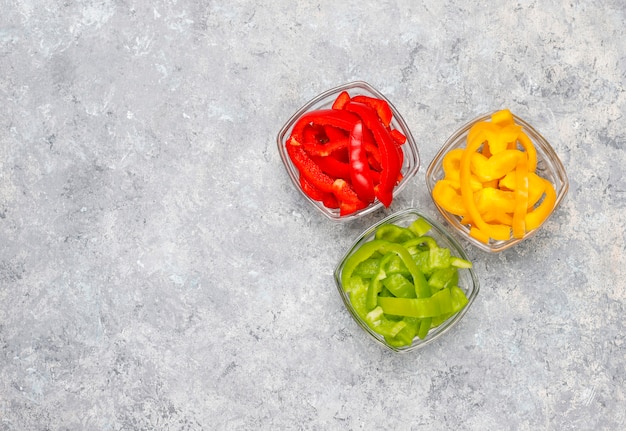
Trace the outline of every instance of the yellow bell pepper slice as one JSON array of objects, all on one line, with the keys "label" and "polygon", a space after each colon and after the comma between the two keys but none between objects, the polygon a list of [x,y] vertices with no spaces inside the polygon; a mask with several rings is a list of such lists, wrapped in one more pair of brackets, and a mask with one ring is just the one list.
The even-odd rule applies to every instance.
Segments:
[{"label": "yellow bell pepper slice", "polygon": [[537,165],[537,157],[536,150],[533,143],[528,136],[524,132],[520,132],[518,136],[518,140],[524,149],[527,154],[528,158],[528,172],[535,172]]},{"label": "yellow bell pepper slice", "polygon": [[447,180],[441,180],[436,183],[432,191],[432,196],[436,203],[445,210],[451,213],[459,216],[463,216],[467,214],[467,212],[463,204],[461,195],[458,190],[458,188],[453,187],[452,183]]},{"label": "yellow bell pepper slice", "polygon": [[477,208],[480,213],[484,214],[490,211],[496,211],[506,213],[512,213],[515,209],[515,193],[511,191],[500,190],[496,188],[486,187],[475,193],[475,199]]},{"label": "yellow bell pepper slice", "polygon": [[515,197],[515,204],[512,223],[513,236],[516,238],[523,238],[526,232],[525,217],[527,213],[529,189],[528,172],[528,161],[526,156],[522,155],[519,159],[515,172],[516,184],[516,188],[514,193]]},{"label": "yellow bell pepper slice", "polygon": [[513,115],[509,109],[504,109],[491,114],[491,121],[493,124],[497,124],[501,126],[505,126],[510,125],[515,123]]},{"label": "yellow bell pepper slice", "polygon": [[[460,189],[460,162],[462,155],[465,150],[461,147],[456,149],[452,150],[445,155],[442,162],[442,167],[444,171],[444,179],[456,184],[454,188]],[[480,190],[483,186],[481,181],[475,175],[471,175],[471,181],[472,189],[476,191]]]},{"label": "yellow bell pepper slice", "polygon": [[480,181],[486,182],[500,179],[510,172],[514,170],[517,165],[519,157],[523,155],[521,151],[517,150],[508,150],[506,149],[495,154],[488,158],[482,154],[477,152],[472,154],[471,161],[471,165],[472,171]]},{"label": "yellow bell pepper slice", "polygon": [[540,226],[547,218],[551,213],[556,202],[556,192],[552,183],[547,180],[543,179],[545,186],[545,195],[543,201],[532,211],[526,214],[525,218],[526,230],[531,231]]},{"label": "yellow bell pepper slice", "polygon": [[509,239],[511,234],[509,226],[498,224],[489,224],[484,221],[475,205],[473,192],[470,181],[471,169],[471,160],[472,154],[476,152],[480,146],[484,141],[484,136],[483,132],[479,132],[473,141],[469,141],[461,159],[460,173],[461,193],[463,203],[469,215],[478,229],[495,240],[505,240]]},{"label": "yellow bell pepper slice", "polygon": [[488,244],[490,240],[490,236],[482,231],[478,228],[474,226],[470,227],[469,235],[474,238],[486,244]]},{"label": "yellow bell pepper slice", "polygon": [[[544,179],[533,172],[528,172],[528,208],[533,208],[543,195],[544,195],[545,185]],[[515,172],[513,171],[499,181],[499,188],[514,191],[516,188],[516,183]]]}]

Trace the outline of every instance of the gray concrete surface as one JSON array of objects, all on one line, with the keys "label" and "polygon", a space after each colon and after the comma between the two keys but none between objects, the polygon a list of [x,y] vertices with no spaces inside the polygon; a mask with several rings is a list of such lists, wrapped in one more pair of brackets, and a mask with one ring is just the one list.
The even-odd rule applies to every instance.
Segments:
[{"label": "gray concrete surface", "polygon": [[[457,1],[252,2],[248,1],[13,1],[1,2],[0,27],[0,430],[183,430],[318,429],[618,430],[626,428],[625,260],[626,154],[626,8],[621,0],[487,2]],[[433,345],[408,355],[391,354],[369,340],[346,313],[332,280],[333,267],[355,237],[370,224],[397,210],[414,206],[440,220],[424,186],[424,170],[442,143],[457,127],[478,114],[505,107],[535,125],[553,145],[567,168],[572,187],[563,205],[537,236],[513,249],[493,256],[468,247],[482,284],[480,295],[462,324]],[[349,224],[333,224],[311,209],[291,185],[276,150],[275,137],[284,121],[301,105],[324,89],[362,79],[384,92],[402,112],[419,144],[422,169],[390,208]]]}]

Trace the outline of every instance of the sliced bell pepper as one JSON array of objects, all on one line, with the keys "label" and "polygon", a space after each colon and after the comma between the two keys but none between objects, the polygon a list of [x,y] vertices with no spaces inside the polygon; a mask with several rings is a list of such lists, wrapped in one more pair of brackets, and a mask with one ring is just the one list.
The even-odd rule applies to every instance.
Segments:
[{"label": "sliced bell pepper", "polygon": [[505,149],[494,154],[488,158],[478,152],[473,153],[471,156],[471,170],[481,182],[486,182],[502,178],[508,173],[515,169],[517,165],[519,157],[523,155],[522,151]]},{"label": "sliced bell pepper", "polygon": [[422,318],[430,317],[449,316],[461,310],[467,304],[468,300],[463,291],[457,286],[452,286],[438,291],[430,297],[426,298],[408,298],[378,297],[378,303],[384,313],[393,315]]},{"label": "sliced bell pepper", "polygon": [[502,127],[510,125],[515,123],[514,117],[509,109],[503,109],[496,112],[491,115],[491,123],[498,125]]},{"label": "sliced bell pepper", "polygon": [[382,123],[385,127],[389,127],[393,114],[391,109],[388,103],[384,99],[374,98],[369,96],[361,95],[357,95],[351,99],[352,101],[366,104],[375,110]]},{"label": "sliced bell pepper", "polygon": [[524,133],[520,131],[518,138],[519,143],[521,144],[525,151],[527,155],[528,159],[528,172],[535,172],[537,167],[537,156],[536,149],[534,145],[528,136]]},{"label": "sliced bell pepper", "polygon": [[334,102],[331,109],[335,109],[340,110],[344,108],[345,104],[347,104],[351,99],[349,93],[346,91],[342,91],[337,97]]},{"label": "sliced bell pepper", "polygon": [[433,199],[441,209],[461,217],[461,224],[470,226],[470,236],[486,243],[492,240],[508,240],[511,236],[522,239],[526,233],[540,225],[553,209],[552,193],[554,189],[551,184],[536,174],[537,162],[537,153],[533,143],[521,126],[515,123],[515,118],[509,110],[502,110],[493,114],[490,121],[478,122],[471,127],[468,133],[466,147],[452,150],[445,155],[442,162],[444,177],[435,184],[432,191]]},{"label": "sliced bell pepper", "polygon": [[307,196],[316,201],[322,201],[328,193],[323,192],[314,186],[306,179],[304,175],[301,174],[299,177],[300,186]]},{"label": "sliced bell pepper", "polygon": [[425,218],[419,217],[407,228],[414,233],[418,238],[423,236],[432,229],[431,225]]},{"label": "sliced bell pepper", "polygon": [[527,213],[529,192],[528,169],[528,161],[526,155],[522,155],[519,159],[515,172],[516,181],[515,198],[515,205],[513,214],[512,225],[513,237],[518,238],[523,238],[526,232],[526,227],[525,218]]},{"label": "sliced bell pepper", "polygon": [[319,166],[322,171],[328,175],[333,178],[340,178],[345,180],[349,180],[351,176],[351,169],[349,163],[342,162],[338,158],[334,157],[320,156],[315,156],[311,155],[310,158]]},{"label": "sliced bell pepper", "polygon": [[533,210],[525,215],[525,222],[527,231],[533,230],[539,227],[547,218],[550,214],[556,202],[556,192],[552,183],[544,179],[545,187],[545,195],[542,202]]},{"label": "sliced bell pepper", "polygon": [[408,228],[401,227],[393,224],[386,224],[381,226],[376,230],[375,235],[376,239],[388,241],[394,243],[404,243],[409,240],[416,238],[416,235]]},{"label": "sliced bell pepper", "polygon": [[435,202],[446,211],[459,216],[463,216],[467,215],[467,211],[463,203],[462,197],[458,190],[454,188],[449,180],[440,180],[434,185],[432,192],[432,196]]},{"label": "sliced bell pepper", "polygon": [[323,125],[324,132],[328,141],[333,141],[338,139],[347,138],[349,135],[349,131],[344,130],[330,125],[325,125],[324,127]]},{"label": "sliced bell pepper", "polygon": [[[442,167],[444,171],[444,180],[450,181],[453,186],[460,190],[460,164],[461,158],[465,150],[462,148],[458,148],[450,151],[445,155],[442,161]],[[477,191],[483,187],[482,182],[472,173],[470,179],[472,190]]]},{"label": "sliced bell pepper", "polygon": [[323,144],[319,143],[319,142],[307,139],[303,140],[301,143],[306,152],[311,155],[320,156],[324,157],[329,156],[339,151],[347,149],[349,144],[349,138],[343,138],[341,139],[336,139],[327,143]]},{"label": "sliced bell pepper", "polygon": [[366,151],[363,141],[363,124],[359,121],[354,126],[351,132],[349,140],[350,176],[351,182],[354,189],[359,198],[363,201],[369,203],[373,202],[375,198],[374,187],[373,183]]},{"label": "sliced bell pepper", "polygon": [[316,188],[324,192],[333,192],[334,188],[333,186],[334,180],[322,171],[320,167],[309,157],[302,147],[296,140],[290,139],[286,144],[288,155],[302,176],[304,176],[308,182]]},{"label": "sliced bell pepper", "polygon": [[[468,302],[466,295],[458,286],[459,277],[457,268],[470,268],[470,262],[450,254],[450,249],[440,247],[432,237],[423,235],[431,229],[429,223],[423,220],[417,220],[407,228],[394,225],[390,229],[383,226],[377,230],[378,236],[356,249],[345,261],[341,275],[342,288],[349,294],[353,312],[375,332],[381,335],[389,345],[399,347],[410,345],[415,337],[425,338],[433,327],[438,326],[463,308]],[[421,234],[402,243],[392,242],[382,238],[397,240],[407,232],[409,237]],[[420,265],[428,266],[429,276],[420,269]]]},{"label": "sliced bell pepper", "polygon": [[336,179],[333,183],[331,190],[337,199],[339,204],[340,214],[342,216],[351,214],[359,210],[367,207],[367,203],[361,200],[349,183],[342,179]]},{"label": "sliced bell pepper", "polygon": [[359,118],[352,113],[345,110],[331,109],[323,109],[309,112],[303,115],[295,124],[291,133],[291,138],[301,142],[303,139],[303,133],[306,126],[312,124],[323,126],[333,126],[343,130],[350,131]]},{"label": "sliced bell pepper", "polygon": [[471,172],[470,167],[472,156],[484,141],[481,139],[482,135],[480,133],[473,141],[469,141],[461,159],[461,169],[460,173],[461,191],[464,206],[476,227],[491,238],[498,240],[506,240],[510,238],[510,227],[503,225],[494,225],[485,223],[475,204],[473,193],[470,182],[470,176]]},{"label": "sliced bell pepper", "polygon": [[407,137],[401,132],[397,129],[392,129],[391,131],[390,129],[390,134],[395,142],[399,145],[403,145],[407,140]]},{"label": "sliced bell pepper", "polygon": [[344,108],[348,111],[357,114],[362,120],[364,125],[371,131],[375,141],[378,145],[381,157],[381,179],[379,184],[375,189],[376,196],[385,207],[389,207],[393,198],[393,190],[397,182],[401,167],[398,158],[398,151],[392,137],[387,129],[382,124],[375,110],[369,106],[362,103],[350,101]]},{"label": "sliced bell pepper", "polygon": [[[545,186],[545,180],[533,172],[528,172],[528,208],[534,207],[544,194]],[[515,172],[511,172],[499,181],[499,189],[506,190],[514,191],[516,188],[516,179]]]}]

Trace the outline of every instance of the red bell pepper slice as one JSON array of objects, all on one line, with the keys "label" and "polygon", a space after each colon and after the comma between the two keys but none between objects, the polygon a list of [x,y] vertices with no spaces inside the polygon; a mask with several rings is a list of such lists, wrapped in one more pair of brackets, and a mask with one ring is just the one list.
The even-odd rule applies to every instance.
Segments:
[{"label": "red bell pepper slice", "polygon": [[330,125],[325,125],[327,126],[323,126],[324,132],[328,141],[331,141],[339,139],[347,138],[349,135],[349,131],[346,131]]},{"label": "red bell pepper slice", "polygon": [[318,165],[310,158],[302,147],[295,140],[290,138],[288,141],[286,146],[288,154],[290,158],[302,176],[316,188],[324,192],[333,192],[333,178],[324,173]]},{"label": "red bell pepper slice", "polygon": [[291,139],[294,139],[299,142],[303,142],[303,133],[306,126],[310,124],[314,124],[322,126],[330,125],[349,132],[357,121],[359,120],[358,116],[344,110],[328,109],[323,110],[312,111],[305,114],[296,122],[291,133]]},{"label": "red bell pepper slice", "polygon": [[321,144],[314,141],[305,140],[301,143],[304,148],[309,155],[322,156],[329,156],[334,153],[343,149],[347,149],[349,144],[349,138],[342,138],[344,139],[331,141],[325,144]]},{"label": "red bell pepper slice", "polygon": [[302,189],[307,196],[316,201],[322,201],[328,193],[323,192],[314,186],[306,179],[304,175],[300,174],[299,178],[299,182]]},{"label": "red bell pepper slice", "polygon": [[389,127],[393,114],[391,109],[388,103],[383,99],[376,98],[363,95],[357,95],[351,99],[352,101],[366,104],[376,110],[378,116],[382,122],[385,127]]},{"label": "red bell pepper slice", "polygon": [[342,91],[338,96],[334,102],[332,106],[332,109],[336,109],[340,110],[343,109],[346,104],[351,100],[350,95],[346,92],[348,91]]},{"label": "red bell pepper slice", "polygon": [[356,123],[351,132],[349,145],[350,169],[350,177],[353,188],[360,199],[368,203],[373,202],[375,198],[374,187],[371,176],[369,164],[365,147],[363,141],[363,126],[361,122]]},{"label": "red bell pepper slice", "polygon": [[333,192],[339,203],[340,215],[342,216],[347,215],[367,207],[368,203],[361,201],[356,193],[349,183],[341,179],[336,179],[333,184]]},{"label": "red bell pepper slice", "polygon": [[339,204],[334,194],[328,192],[324,192],[318,189],[314,186],[301,174],[299,178],[302,190],[312,199],[316,201],[321,201],[325,207],[330,208],[339,208]]},{"label": "red bell pepper slice", "polygon": [[345,105],[345,109],[356,114],[362,119],[365,126],[370,129],[378,146],[380,153],[382,170],[380,184],[375,189],[376,197],[382,202],[385,207],[389,207],[393,198],[393,190],[395,187],[401,167],[399,163],[398,149],[389,132],[383,125],[374,109],[365,104],[352,101]]},{"label": "red bell pepper slice", "polygon": [[330,176],[334,178],[340,178],[348,180],[351,178],[351,171],[350,164],[341,161],[333,156],[328,156],[327,157],[310,155],[311,159],[320,167],[323,172]]},{"label": "red bell pepper slice", "polygon": [[323,127],[313,124],[309,124],[304,128],[303,133],[303,139],[302,137],[303,142],[309,142],[319,144],[327,143],[328,139],[324,130]]},{"label": "red bell pepper slice", "polygon": [[391,131],[390,129],[390,134],[395,142],[399,145],[403,145],[406,141],[407,139],[405,135],[397,129],[392,129]]}]

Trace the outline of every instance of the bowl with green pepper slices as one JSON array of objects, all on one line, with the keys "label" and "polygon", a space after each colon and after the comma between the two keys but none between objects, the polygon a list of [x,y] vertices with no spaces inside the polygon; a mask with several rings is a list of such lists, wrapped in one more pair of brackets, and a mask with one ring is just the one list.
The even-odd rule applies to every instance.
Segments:
[{"label": "bowl with green pepper slices", "polygon": [[386,217],[363,232],[345,254],[334,271],[334,279],[340,295],[347,309],[358,325],[377,342],[394,352],[406,352],[425,346],[442,336],[460,322],[474,301],[479,291],[479,281],[471,263],[461,246],[440,224],[414,209],[407,209]]}]

